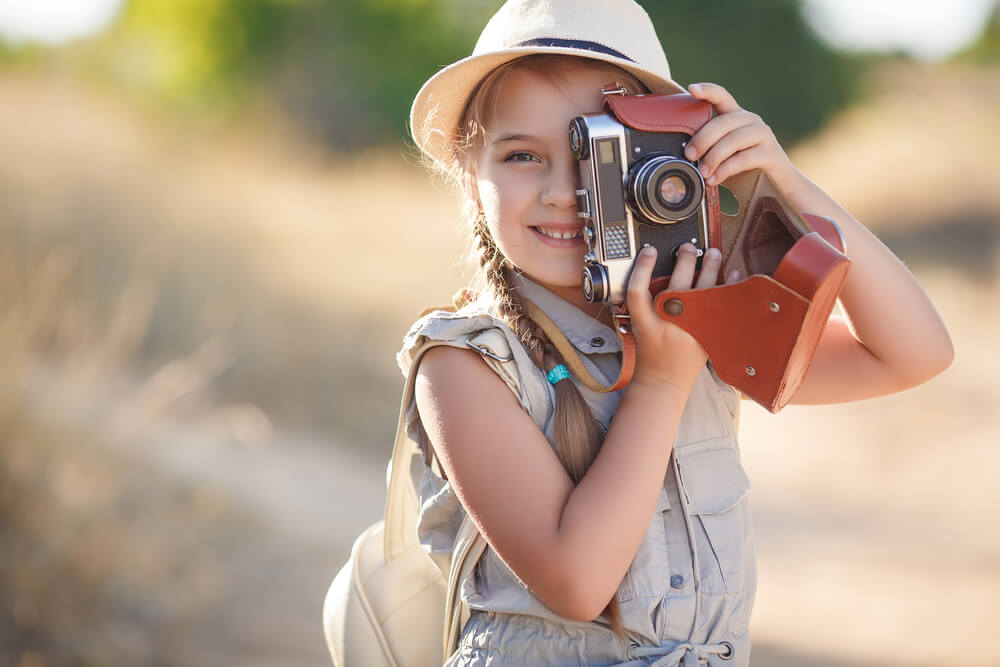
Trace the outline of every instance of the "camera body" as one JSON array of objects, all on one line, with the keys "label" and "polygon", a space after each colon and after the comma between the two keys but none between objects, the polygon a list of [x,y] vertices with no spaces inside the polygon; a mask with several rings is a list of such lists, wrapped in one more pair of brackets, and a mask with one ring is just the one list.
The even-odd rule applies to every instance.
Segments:
[{"label": "camera body", "polygon": [[711,117],[711,106],[686,94],[635,96],[605,95],[605,112],[574,117],[569,126],[569,142],[574,157],[579,163],[582,187],[576,191],[578,216],[585,220],[584,234],[588,247],[582,278],[584,297],[590,302],[623,303],[634,260],[643,246],[654,245],[658,252],[653,278],[672,273],[678,248],[687,241],[695,245],[701,255],[709,248],[710,210],[706,194],[716,195],[714,188],[707,188],[696,164],[684,158],[684,148],[698,128]]}]

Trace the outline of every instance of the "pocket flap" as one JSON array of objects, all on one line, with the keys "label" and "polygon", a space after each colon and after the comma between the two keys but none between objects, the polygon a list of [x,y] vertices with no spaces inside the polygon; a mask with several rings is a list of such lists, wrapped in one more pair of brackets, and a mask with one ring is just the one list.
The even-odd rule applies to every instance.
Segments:
[{"label": "pocket flap", "polygon": [[731,439],[720,439],[706,443],[699,443],[699,446],[680,449],[675,453],[688,506],[688,514],[722,514],[740,502],[750,491],[750,482],[740,462],[738,451],[732,444]]}]

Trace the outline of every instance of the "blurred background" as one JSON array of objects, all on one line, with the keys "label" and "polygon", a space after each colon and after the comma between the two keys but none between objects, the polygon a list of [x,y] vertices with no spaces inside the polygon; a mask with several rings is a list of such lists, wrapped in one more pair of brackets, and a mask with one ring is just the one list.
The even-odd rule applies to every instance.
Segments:
[{"label": "blurred background", "polygon": [[[439,67],[467,54],[497,0],[0,0],[0,667],[75,665],[328,665],[320,618],[322,597],[360,530],[381,516],[384,478],[402,383],[393,356],[419,310],[445,302],[468,278],[456,200],[423,170],[405,131],[408,106],[420,84]],[[745,403],[741,423],[742,449],[751,479],[761,574],[754,624],[756,665],[997,665],[1000,587],[1000,507],[995,490],[1000,450],[1000,195],[1000,10],[994,0],[917,1],[773,0],[762,2],[646,1],[679,82],[717,81],[769,122],[800,168],[850,209],[907,263],[940,309],[957,347],[955,364],[925,387],[862,404],[788,409],[776,416]]]}]

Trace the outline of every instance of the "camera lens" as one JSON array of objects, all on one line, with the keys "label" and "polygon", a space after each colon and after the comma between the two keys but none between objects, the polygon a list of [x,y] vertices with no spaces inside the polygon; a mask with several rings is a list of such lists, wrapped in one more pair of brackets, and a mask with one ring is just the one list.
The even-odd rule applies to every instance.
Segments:
[{"label": "camera lens", "polygon": [[664,176],[660,181],[658,189],[659,200],[669,207],[675,207],[681,204],[688,195],[689,191],[689,187],[682,177],[674,173]]},{"label": "camera lens", "polygon": [[635,165],[630,172],[627,187],[630,204],[651,222],[667,224],[680,221],[692,215],[700,206],[704,196],[704,183],[698,170],[689,162],[667,155],[658,155],[646,159]]}]

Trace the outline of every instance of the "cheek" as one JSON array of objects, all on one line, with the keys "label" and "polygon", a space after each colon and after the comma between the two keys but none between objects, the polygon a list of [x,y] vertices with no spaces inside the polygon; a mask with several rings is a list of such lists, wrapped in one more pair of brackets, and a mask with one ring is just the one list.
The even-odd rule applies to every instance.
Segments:
[{"label": "cheek", "polygon": [[478,184],[479,200],[485,217],[488,230],[493,238],[503,249],[504,241],[504,227],[501,223],[504,212],[504,201],[501,195],[501,191],[493,180],[479,180]]},{"label": "cheek", "polygon": [[483,210],[489,220],[495,219],[499,215],[501,202],[499,190],[494,182],[490,180],[478,180],[477,185],[479,200]]},{"label": "cheek", "polygon": [[494,180],[484,180],[477,181],[479,199],[489,234],[500,251],[507,259],[516,265],[516,259],[519,255],[518,249],[522,241],[514,229],[518,226],[510,224],[516,217],[510,210],[512,203],[509,196],[502,195],[504,188],[499,186]]}]

